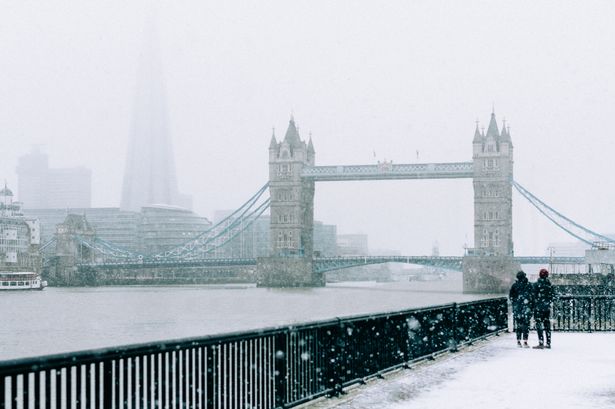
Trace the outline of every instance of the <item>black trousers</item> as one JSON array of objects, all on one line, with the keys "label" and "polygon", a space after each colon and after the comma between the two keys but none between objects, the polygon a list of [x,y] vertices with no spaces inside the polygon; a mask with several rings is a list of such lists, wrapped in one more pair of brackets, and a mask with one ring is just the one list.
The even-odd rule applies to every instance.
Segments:
[{"label": "black trousers", "polygon": [[514,316],[514,323],[516,335],[516,338],[519,342],[523,338],[526,342],[528,339],[529,332],[530,316],[527,314],[518,314]]},{"label": "black trousers", "polygon": [[539,341],[540,345],[544,343],[543,329],[546,336],[546,344],[549,345],[551,344],[551,332],[550,313],[550,309],[545,311],[535,311],[534,316]]}]

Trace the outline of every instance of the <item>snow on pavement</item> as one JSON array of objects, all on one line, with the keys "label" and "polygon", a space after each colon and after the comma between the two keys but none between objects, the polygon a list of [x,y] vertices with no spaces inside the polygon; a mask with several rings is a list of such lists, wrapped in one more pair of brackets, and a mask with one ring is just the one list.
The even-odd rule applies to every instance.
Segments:
[{"label": "snow on pavement", "polygon": [[[615,407],[615,333],[553,333],[553,350],[523,349],[517,347],[513,334],[505,334],[480,343],[459,353],[446,355],[434,361],[421,364],[392,376],[385,380],[377,380],[355,389],[340,398],[333,398],[313,404],[310,408],[359,409],[378,408],[397,409],[430,408],[461,409],[498,409],[539,407],[543,409],[591,408],[595,409]],[[536,344],[536,336],[534,332],[530,337],[530,345]]]}]

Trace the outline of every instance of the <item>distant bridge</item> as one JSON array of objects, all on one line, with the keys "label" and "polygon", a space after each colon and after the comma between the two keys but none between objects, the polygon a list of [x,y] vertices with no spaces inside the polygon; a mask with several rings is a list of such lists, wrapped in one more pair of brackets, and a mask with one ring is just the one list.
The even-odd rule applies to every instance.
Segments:
[{"label": "distant bridge", "polygon": [[[462,271],[463,256],[341,256],[337,257],[318,257],[313,259],[314,272],[321,273],[354,267],[387,263],[400,263],[434,267],[455,271]],[[138,269],[162,267],[176,267],[180,268],[193,267],[219,267],[223,266],[232,267],[257,267],[257,258],[207,258],[187,260],[177,259],[146,260],[140,261],[92,263],[82,263],[78,265],[80,269],[93,268],[102,270],[125,269]],[[514,259],[521,264],[584,264],[584,257],[521,256]]]}]

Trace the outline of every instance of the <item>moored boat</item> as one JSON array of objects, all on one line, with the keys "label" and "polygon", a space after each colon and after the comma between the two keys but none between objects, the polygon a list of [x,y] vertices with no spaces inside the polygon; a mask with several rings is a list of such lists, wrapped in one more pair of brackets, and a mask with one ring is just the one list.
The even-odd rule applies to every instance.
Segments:
[{"label": "moored boat", "polygon": [[47,282],[41,279],[41,278],[36,272],[0,272],[0,291],[17,290],[42,290],[47,286]]}]

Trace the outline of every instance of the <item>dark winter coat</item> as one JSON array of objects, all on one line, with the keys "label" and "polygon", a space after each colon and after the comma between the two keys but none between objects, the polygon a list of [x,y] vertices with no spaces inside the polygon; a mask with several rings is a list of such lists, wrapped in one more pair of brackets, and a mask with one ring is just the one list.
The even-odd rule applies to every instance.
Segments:
[{"label": "dark winter coat", "polygon": [[532,284],[528,281],[526,277],[518,278],[512,286],[509,293],[509,297],[512,304],[513,314],[518,317],[530,317],[533,305],[533,293]]},{"label": "dark winter coat", "polygon": [[539,278],[533,285],[534,311],[550,311],[551,305],[555,297],[554,291],[553,287],[548,278]]}]

